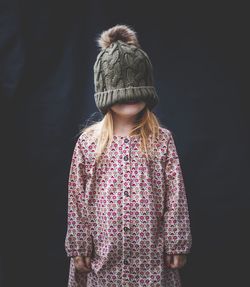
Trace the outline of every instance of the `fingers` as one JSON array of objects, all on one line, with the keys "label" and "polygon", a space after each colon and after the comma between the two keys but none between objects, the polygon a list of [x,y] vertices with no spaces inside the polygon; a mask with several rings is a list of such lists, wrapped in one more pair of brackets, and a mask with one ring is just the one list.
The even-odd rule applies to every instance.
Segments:
[{"label": "fingers", "polygon": [[81,256],[78,256],[74,257],[74,264],[77,271],[82,272],[90,272],[91,270],[91,261],[90,257]]},{"label": "fingers", "polygon": [[179,256],[173,255],[173,261],[172,268],[179,268],[181,259],[180,258]]},{"label": "fingers", "polygon": [[165,256],[166,260],[166,266],[169,268],[182,268],[186,263],[187,259],[185,254],[180,254],[176,255],[167,255]]},{"label": "fingers", "polygon": [[91,258],[89,257],[84,257],[85,261],[85,266],[90,269],[91,267]]},{"label": "fingers", "polygon": [[179,267],[177,268],[181,268],[186,264],[187,260],[187,256],[184,254],[178,256],[181,258],[179,259],[180,263],[179,261]]},{"label": "fingers", "polygon": [[170,267],[172,262],[172,255],[166,255],[165,258],[166,259],[166,263],[167,267]]}]

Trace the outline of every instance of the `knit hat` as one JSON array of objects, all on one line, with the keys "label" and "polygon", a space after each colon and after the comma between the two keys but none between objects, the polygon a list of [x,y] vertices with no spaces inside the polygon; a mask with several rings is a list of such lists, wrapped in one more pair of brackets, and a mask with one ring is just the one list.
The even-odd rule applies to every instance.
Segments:
[{"label": "knit hat", "polygon": [[98,55],[94,67],[94,78],[95,92],[94,96],[97,107],[104,115],[112,105],[116,103],[123,103],[140,100],[145,101],[150,111],[159,101],[159,99],[154,86],[153,73],[153,67],[147,54],[140,47],[140,45],[136,36],[136,32],[126,25],[117,25],[101,33],[100,37],[96,40],[101,50]]}]

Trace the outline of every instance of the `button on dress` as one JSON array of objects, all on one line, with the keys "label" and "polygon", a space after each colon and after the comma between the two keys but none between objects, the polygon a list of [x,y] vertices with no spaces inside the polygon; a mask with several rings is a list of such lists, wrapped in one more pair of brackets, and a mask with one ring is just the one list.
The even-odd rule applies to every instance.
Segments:
[{"label": "button on dress", "polygon": [[[113,136],[111,145],[103,152],[99,163],[95,163],[96,138],[85,132],[80,135],[75,145],[70,168],[68,186],[68,209],[67,232],[65,240],[65,249],[68,257],[71,257],[69,269],[68,287],[118,287],[122,286],[139,287],[181,287],[181,281],[179,270],[167,268],[164,258],[165,254],[188,254],[191,248],[192,240],[187,198],[181,167],[173,137],[171,131],[160,126],[159,135],[153,143],[154,147],[154,154],[147,160],[146,156],[139,150],[140,136]],[[72,256],[91,256],[91,271],[87,273],[80,272],[75,268]]]}]

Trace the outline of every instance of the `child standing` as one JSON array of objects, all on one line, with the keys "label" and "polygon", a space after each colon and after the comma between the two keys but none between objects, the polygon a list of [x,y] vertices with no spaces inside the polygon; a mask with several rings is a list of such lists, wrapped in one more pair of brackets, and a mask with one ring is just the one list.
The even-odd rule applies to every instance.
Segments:
[{"label": "child standing", "polygon": [[95,103],[104,116],[102,120],[82,130],[74,148],[68,181],[68,223],[65,244],[67,256],[71,257],[68,286],[108,287],[130,286],[135,287],[181,287],[179,270],[186,262],[186,255],[190,252],[192,240],[187,200],[183,178],[177,151],[171,131],[160,124],[152,109],[159,101],[153,82],[152,65],[146,53],[141,49],[135,32],[128,25],[117,25],[102,33],[97,42],[101,49],[94,66]]}]

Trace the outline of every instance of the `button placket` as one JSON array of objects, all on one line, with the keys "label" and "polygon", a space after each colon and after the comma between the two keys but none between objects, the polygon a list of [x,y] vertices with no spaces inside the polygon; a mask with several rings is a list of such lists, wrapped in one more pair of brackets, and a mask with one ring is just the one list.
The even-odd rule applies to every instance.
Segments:
[{"label": "button placket", "polygon": [[129,195],[128,191],[124,191],[124,195],[128,197]]},{"label": "button placket", "polygon": [[127,265],[129,264],[129,261],[126,259],[124,259],[124,264]]},{"label": "button placket", "polygon": [[123,223],[124,227],[123,228],[124,232],[123,237],[124,237],[123,242],[123,280],[124,284],[129,283],[129,278],[130,270],[129,266],[130,262],[130,234],[129,230],[130,222],[130,197],[129,197],[131,190],[130,192],[131,185],[130,181],[131,171],[131,167],[129,158],[130,152],[130,141],[127,137],[124,140],[124,149],[123,147],[124,154],[123,158],[124,162],[124,188],[123,207]]}]

